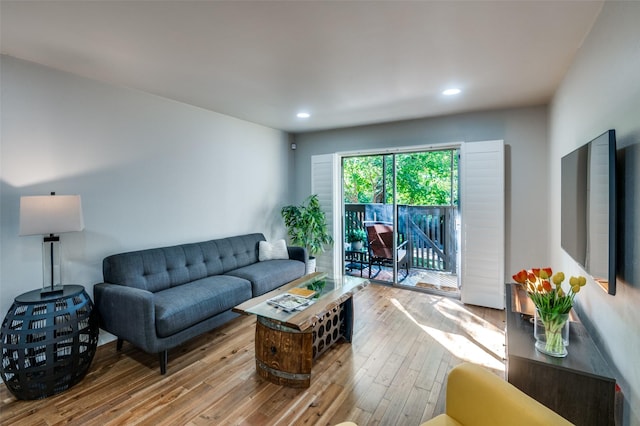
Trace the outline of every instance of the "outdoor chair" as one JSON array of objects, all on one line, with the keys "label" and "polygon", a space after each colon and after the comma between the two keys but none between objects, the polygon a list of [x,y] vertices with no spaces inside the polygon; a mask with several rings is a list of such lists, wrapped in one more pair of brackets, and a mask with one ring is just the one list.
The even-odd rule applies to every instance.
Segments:
[{"label": "outdoor chair", "polygon": [[[385,223],[366,223],[365,226],[367,232],[369,256],[369,278],[372,278],[372,269],[373,265],[378,265],[378,271],[373,277],[377,276],[381,271],[383,266],[393,266],[393,238],[394,232],[392,225]],[[404,268],[406,271],[405,275],[400,281],[406,278],[409,273],[409,264],[407,254],[407,240],[397,245],[397,256],[396,258],[398,269]]]}]

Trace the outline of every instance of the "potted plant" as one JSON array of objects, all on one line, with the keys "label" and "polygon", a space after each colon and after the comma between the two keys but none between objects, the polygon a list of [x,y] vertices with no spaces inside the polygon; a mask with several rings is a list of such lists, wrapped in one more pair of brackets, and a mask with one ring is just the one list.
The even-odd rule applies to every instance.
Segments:
[{"label": "potted plant", "polygon": [[367,239],[367,235],[363,228],[353,228],[348,232],[347,237],[347,242],[352,243],[352,250],[361,250],[363,246],[363,242]]},{"label": "potted plant", "polygon": [[281,213],[285,223],[292,244],[305,247],[309,254],[309,262],[307,266],[307,273],[315,272],[315,255],[324,251],[324,246],[334,243],[328,231],[325,214],[321,209],[317,194],[310,196],[300,205],[289,205],[282,208]]}]

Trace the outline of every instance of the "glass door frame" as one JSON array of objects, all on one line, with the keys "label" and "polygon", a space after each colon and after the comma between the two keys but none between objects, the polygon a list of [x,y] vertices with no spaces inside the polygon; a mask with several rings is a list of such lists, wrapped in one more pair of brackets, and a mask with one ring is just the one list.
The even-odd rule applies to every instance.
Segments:
[{"label": "glass door frame", "polygon": [[[396,285],[398,280],[397,259],[397,223],[398,219],[397,208],[396,183],[396,158],[397,152],[377,151],[371,152],[360,152],[352,154],[344,154],[340,155],[340,174],[341,180],[340,191],[342,225],[341,230],[341,241],[345,241],[345,220],[346,214],[345,210],[344,189],[344,160],[348,158],[365,157],[381,157],[382,161],[382,166],[383,204],[387,204],[386,199],[387,189],[385,172],[386,170],[386,157],[390,155],[392,159],[391,163],[392,169],[391,179],[392,201],[392,217],[393,236],[392,281],[384,280],[378,280],[376,281]],[[346,268],[345,250],[343,248],[342,253],[342,271]],[[372,203],[375,202],[374,196],[372,196]],[[372,256],[369,252],[367,255]],[[369,274],[372,274],[370,269]]]},{"label": "glass door frame", "polygon": [[[342,222],[341,231],[341,246],[345,242],[345,217],[346,219],[344,192],[344,159],[347,158],[373,156],[381,156],[383,159],[383,165],[385,156],[392,155],[392,204],[393,212],[392,216],[393,226],[393,262],[392,282],[380,280],[379,282],[389,283],[394,286],[403,286],[398,281],[398,266],[397,262],[398,232],[397,179],[397,155],[419,153],[434,151],[440,151],[451,150],[460,154],[462,142],[448,144],[420,145],[409,147],[393,149],[379,149],[360,151],[338,153],[339,158],[340,193],[341,217]],[[460,170],[461,164],[458,156],[457,186],[456,190],[458,195],[458,209],[460,209]],[[343,274],[346,267],[346,263],[344,246],[342,246],[341,255],[342,261],[341,263]],[[457,270],[458,280],[458,288],[460,288],[460,277]],[[458,271],[460,267],[459,261],[457,265]],[[385,179],[383,166],[383,180]]]}]

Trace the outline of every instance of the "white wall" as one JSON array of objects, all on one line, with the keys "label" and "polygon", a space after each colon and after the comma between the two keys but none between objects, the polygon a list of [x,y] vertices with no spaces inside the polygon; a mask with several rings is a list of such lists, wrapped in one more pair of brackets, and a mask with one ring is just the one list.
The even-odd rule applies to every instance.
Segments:
[{"label": "white wall", "polygon": [[293,158],[286,133],[155,96],[86,79],[6,56],[1,56],[1,137],[0,154],[1,188],[0,312],[4,316],[16,295],[42,286],[41,257],[41,237],[18,237],[20,195],[81,194],[86,228],[83,232],[62,234],[64,282],[83,284],[91,296],[93,284],[102,280],[101,260],[108,254],[157,246],[199,241],[251,232],[263,232],[268,239],[286,236],[279,211],[281,206],[289,203],[289,181]]},{"label": "white wall", "polygon": [[547,177],[548,138],[547,127],[548,112],[546,106],[462,114],[435,118],[412,120],[392,123],[310,133],[296,134],[295,138],[298,148],[295,153],[296,169],[296,194],[298,201],[310,193],[310,161],[312,155],[339,152],[403,147],[430,144],[440,144],[489,140],[505,140],[505,223],[505,254],[505,280],[511,281],[511,275],[521,269],[532,265],[547,266],[550,261],[546,240],[547,218],[546,193],[548,184]]},{"label": "white wall", "polygon": [[560,180],[560,161],[562,156],[611,128],[616,129],[618,148],[618,184],[619,230],[617,295],[607,295],[592,280],[577,297],[577,306],[580,317],[587,325],[608,359],[612,360],[625,396],[624,424],[640,425],[640,265],[640,122],[640,2],[606,2],[600,15],[554,98],[550,111],[550,153],[549,168],[552,182],[549,188],[551,197],[550,248],[553,257],[566,273],[585,273],[560,248],[560,187],[552,184]]}]

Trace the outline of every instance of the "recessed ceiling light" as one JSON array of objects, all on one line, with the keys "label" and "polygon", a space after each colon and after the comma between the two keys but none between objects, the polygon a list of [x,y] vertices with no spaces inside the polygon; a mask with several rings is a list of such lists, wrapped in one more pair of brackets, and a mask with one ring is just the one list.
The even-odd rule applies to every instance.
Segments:
[{"label": "recessed ceiling light", "polygon": [[297,117],[300,118],[305,119],[310,117],[310,114],[306,112],[299,112],[298,114],[297,112]]},{"label": "recessed ceiling light", "polygon": [[457,88],[451,88],[443,91],[442,94],[446,96],[456,95],[462,92],[461,91],[461,90]]}]

